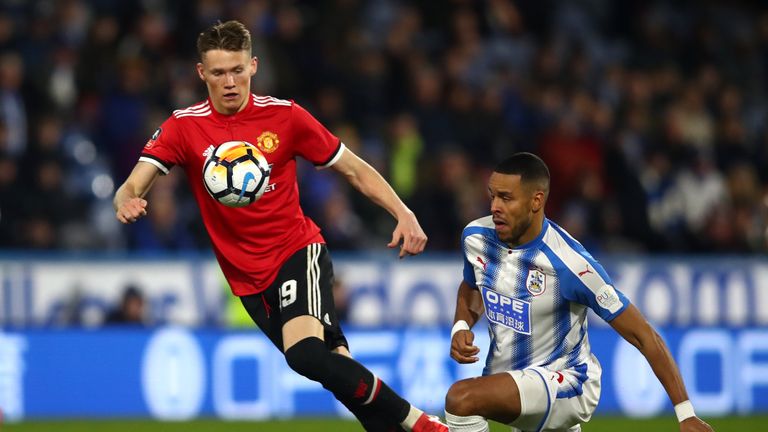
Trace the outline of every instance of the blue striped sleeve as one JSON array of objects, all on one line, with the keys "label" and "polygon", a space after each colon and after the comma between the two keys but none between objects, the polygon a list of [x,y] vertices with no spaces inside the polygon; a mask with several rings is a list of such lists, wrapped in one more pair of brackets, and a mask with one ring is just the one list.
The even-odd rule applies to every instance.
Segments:
[{"label": "blue striped sleeve", "polygon": [[[550,260],[558,273],[561,284],[561,289],[564,297],[570,301],[576,302],[591,308],[599,316],[605,321],[610,322],[624,310],[630,303],[629,299],[620,291],[615,289],[609,276],[600,263],[591,256],[582,245],[571,238],[558,227],[553,224],[554,228],[560,232],[562,237],[575,256],[580,256],[579,260],[586,263],[582,275],[573,272],[564,261],[564,257],[554,251],[547,245],[542,249]],[[600,277],[595,277],[594,271]]]},{"label": "blue striped sleeve", "polygon": [[465,228],[462,233],[462,240],[461,238],[463,261],[463,278],[466,283],[471,286],[477,289],[477,284],[476,280],[473,266],[467,258],[467,246],[466,241],[468,236],[473,233],[467,228]]}]

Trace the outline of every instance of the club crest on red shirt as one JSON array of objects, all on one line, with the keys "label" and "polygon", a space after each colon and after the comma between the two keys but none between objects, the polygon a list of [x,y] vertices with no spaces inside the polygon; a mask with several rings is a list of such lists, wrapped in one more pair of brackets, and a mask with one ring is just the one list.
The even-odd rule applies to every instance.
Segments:
[{"label": "club crest on red shirt", "polygon": [[279,146],[280,141],[277,134],[273,132],[269,131],[263,131],[257,139],[257,147],[262,151],[266,153],[271,153],[275,151]]}]

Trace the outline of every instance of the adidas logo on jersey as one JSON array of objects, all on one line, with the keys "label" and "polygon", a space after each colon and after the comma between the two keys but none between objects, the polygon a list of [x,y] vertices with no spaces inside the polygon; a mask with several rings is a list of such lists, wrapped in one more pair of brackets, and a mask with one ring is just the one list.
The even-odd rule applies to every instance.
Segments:
[{"label": "adidas logo on jersey", "polygon": [[203,157],[207,158],[213,153],[214,149],[215,149],[213,145],[211,145],[202,153]]}]

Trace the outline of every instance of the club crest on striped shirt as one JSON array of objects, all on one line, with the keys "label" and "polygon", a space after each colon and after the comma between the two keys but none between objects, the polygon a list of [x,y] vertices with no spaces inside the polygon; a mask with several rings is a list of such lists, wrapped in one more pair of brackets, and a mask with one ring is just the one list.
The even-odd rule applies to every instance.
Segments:
[{"label": "club crest on striped shirt", "polygon": [[536,296],[540,295],[545,291],[546,285],[546,275],[540,268],[536,267],[532,267],[528,269],[528,274],[526,280],[526,288],[532,295]]}]

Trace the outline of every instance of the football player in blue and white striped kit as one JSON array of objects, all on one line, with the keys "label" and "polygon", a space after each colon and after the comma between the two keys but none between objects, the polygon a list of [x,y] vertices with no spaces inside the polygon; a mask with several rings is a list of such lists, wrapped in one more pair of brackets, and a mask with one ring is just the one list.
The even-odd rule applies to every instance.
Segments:
[{"label": "football player in blue and white striped kit", "polygon": [[490,430],[486,418],[510,425],[513,431],[581,431],[580,425],[588,421],[597,406],[600,394],[601,365],[591,351],[587,331],[587,308],[591,309],[643,354],[674,404],[681,432],[712,431],[711,427],[695,415],[677,366],[664,342],[639,311],[613,284],[604,269],[574,238],[544,215],[550,180],[548,167],[540,158],[530,153],[517,153],[498,165],[489,180],[491,215],[473,221],[463,230],[464,274],[459,289],[451,345],[451,356],[459,363],[477,362],[479,348],[474,346],[471,328],[484,312],[489,322],[491,342],[483,376],[457,381],[446,395],[446,417],[450,431],[473,432]]}]

